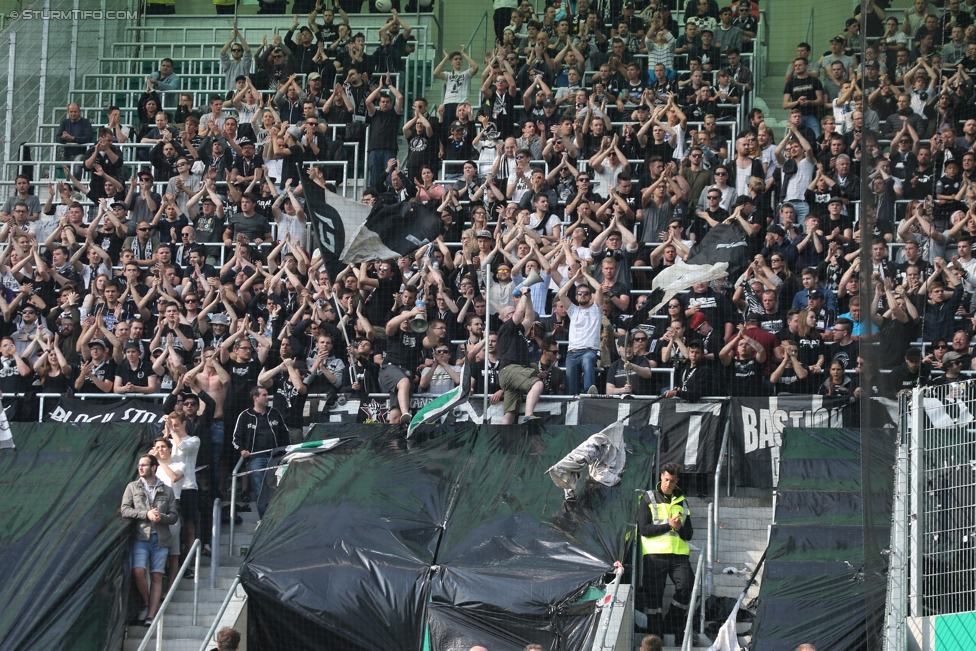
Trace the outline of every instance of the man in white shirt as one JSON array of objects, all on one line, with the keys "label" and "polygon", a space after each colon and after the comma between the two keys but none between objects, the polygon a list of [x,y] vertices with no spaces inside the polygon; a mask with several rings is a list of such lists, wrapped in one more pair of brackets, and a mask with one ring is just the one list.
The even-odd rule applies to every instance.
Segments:
[{"label": "man in white shirt", "polygon": [[809,206],[805,200],[805,190],[812,180],[816,159],[811,145],[792,124],[787,124],[784,137],[776,148],[775,153],[777,161],[782,167],[784,190],[783,194],[785,201],[790,203],[794,206],[797,222],[801,222],[809,212]]},{"label": "man in white shirt", "polygon": [[[595,383],[595,369],[600,346],[603,314],[602,307],[604,298],[600,283],[580,268],[572,280],[563,285],[558,294],[558,298],[565,308],[570,319],[570,326],[566,367],[566,386],[568,395],[578,395],[581,389],[589,393],[598,393]],[[569,295],[570,290],[575,290],[575,304]],[[581,371],[584,378],[580,386],[580,375]]]}]

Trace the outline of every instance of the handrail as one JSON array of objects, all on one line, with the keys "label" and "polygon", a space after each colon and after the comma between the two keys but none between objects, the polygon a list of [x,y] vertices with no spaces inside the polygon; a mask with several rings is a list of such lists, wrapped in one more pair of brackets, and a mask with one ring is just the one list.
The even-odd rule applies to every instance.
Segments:
[{"label": "handrail", "polygon": [[213,514],[210,573],[210,588],[215,590],[218,586],[219,550],[219,545],[221,529],[221,500],[219,497],[214,499]]},{"label": "handrail", "polygon": [[[608,589],[607,593],[598,603],[606,608],[602,615],[602,627],[601,641],[597,646],[601,649],[605,648],[605,643],[612,616],[612,611],[616,603],[618,603],[617,596],[621,579],[624,569],[621,561],[614,561],[614,567],[615,577]],[[609,591],[612,587],[612,592]]]},{"label": "handrail", "polygon": [[[213,636],[226,609],[237,588],[240,584],[240,577],[235,577],[220,607],[217,612],[211,625],[198,651],[207,651],[210,641]],[[246,603],[247,597],[245,592],[244,599]]]},{"label": "handrail", "polygon": [[[718,553],[718,547],[717,543],[718,539],[719,519],[719,485],[722,466],[727,454],[731,425],[731,415],[727,413],[723,437],[720,447],[718,459],[714,476],[714,505],[713,522],[715,547],[714,551]],[[708,535],[714,535],[711,530]]]},{"label": "handrail", "polygon": [[232,472],[231,501],[230,510],[229,533],[228,552],[231,557],[233,553],[235,530],[235,526],[237,485],[237,479],[239,471],[244,461],[244,457],[240,457]]},{"label": "handrail", "polygon": [[696,570],[693,589],[688,606],[688,613],[686,619],[684,634],[684,638],[682,644],[682,651],[691,651],[693,644],[693,627],[695,610],[694,605],[699,593],[700,585],[702,578],[702,571],[705,558],[705,554],[700,552]]},{"label": "handrail", "polygon": [[466,43],[466,51],[471,52],[471,46],[474,39],[481,27],[486,21],[488,16],[488,12],[486,10],[482,15],[472,33]]},{"label": "handrail", "polygon": [[195,562],[194,587],[194,609],[192,623],[196,625],[198,598],[199,574],[199,554],[202,543],[198,537],[194,542],[178,573],[171,584],[166,596],[137,650],[138,651],[145,651],[154,632],[157,632],[157,651],[162,651],[163,627],[163,619],[165,612],[189,566],[192,557]]}]

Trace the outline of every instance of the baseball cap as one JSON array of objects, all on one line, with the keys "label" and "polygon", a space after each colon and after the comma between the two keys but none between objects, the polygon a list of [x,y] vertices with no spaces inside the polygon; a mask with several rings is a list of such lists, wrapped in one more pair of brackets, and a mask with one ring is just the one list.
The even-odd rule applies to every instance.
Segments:
[{"label": "baseball cap", "polygon": [[616,341],[616,345],[621,347],[625,347],[627,343],[627,336],[626,335],[617,337]]},{"label": "baseball cap", "polygon": [[211,316],[210,321],[211,325],[218,324],[225,325],[229,325],[230,322],[228,317],[226,314],[220,313]]},{"label": "baseball cap", "polygon": [[247,145],[254,145],[254,142],[249,139],[250,138],[244,137],[238,143],[240,147],[243,147]]},{"label": "baseball cap", "polygon": [[941,362],[944,365],[953,362],[961,361],[962,355],[954,351],[951,351],[943,355]]},{"label": "baseball cap", "polygon": [[818,289],[808,290],[807,296],[808,300],[812,300],[823,299],[825,298],[823,292]]},{"label": "baseball cap", "polygon": [[311,81],[312,80],[317,79],[321,79],[321,75],[320,74],[316,72],[312,72],[307,76],[307,80]]},{"label": "baseball cap", "polygon": [[870,60],[865,63],[866,68],[880,68],[879,63],[875,60]]},{"label": "baseball cap", "polygon": [[129,209],[127,204],[125,202],[121,201],[116,201],[111,204],[112,209],[113,208],[120,207],[125,209],[125,211]]},{"label": "baseball cap", "polygon": [[843,200],[839,197],[835,196],[828,201],[828,205],[834,203],[839,203],[843,204]]},{"label": "baseball cap", "polygon": [[689,327],[691,330],[695,330],[702,325],[709,322],[704,313],[700,312],[696,312],[691,318],[689,322]]},{"label": "baseball cap", "polygon": [[140,344],[137,340],[133,339],[128,339],[124,345],[123,350],[127,350],[131,348],[134,348],[138,350],[142,350]]},{"label": "baseball cap", "polygon": [[155,181],[152,173],[148,169],[144,169],[139,171],[137,176],[140,178],[147,178],[151,183]]},{"label": "baseball cap", "polygon": [[301,138],[301,133],[300,129],[296,126],[291,126],[286,130],[291,136],[297,140]]},{"label": "baseball cap", "polygon": [[739,195],[736,200],[734,204],[736,207],[745,205],[746,204],[751,204],[755,205],[754,199],[748,195]]},{"label": "baseball cap", "polygon": [[484,238],[493,239],[493,237],[490,231],[486,230],[481,230],[476,232],[476,238]]},{"label": "baseball cap", "polygon": [[714,35],[714,33],[713,29],[707,26],[705,26],[700,30],[702,34],[706,33],[707,32]]},{"label": "baseball cap", "polygon": [[96,346],[100,346],[105,349],[107,349],[107,343],[102,339],[93,339],[88,343],[89,348]]},{"label": "baseball cap", "polygon": [[551,98],[547,98],[542,102],[542,106],[545,107],[552,107],[556,106],[555,100]]},{"label": "baseball cap", "polygon": [[922,357],[920,349],[913,347],[909,347],[904,356],[906,359],[914,361],[920,361]]},{"label": "baseball cap", "polygon": [[784,236],[786,231],[780,226],[775,224],[768,227],[767,230],[768,233],[780,236]]},{"label": "baseball cap", "polygon": [[761,322],[762,318],[762,314],[755,311],[751,311],[746,314],[745,319],[745,323],[752,322]]},{"label": "baseball cap", "polygon": [[451,127],[452,130],[457,129],[464,129],[464,124],[459,121],[455,120],[457,121],[452,122]]},{"label": "baseball cap", "polygon": [[833,42],[846,43],[846,39],[840,35],[836,35],[830,39],[830,42]]}]

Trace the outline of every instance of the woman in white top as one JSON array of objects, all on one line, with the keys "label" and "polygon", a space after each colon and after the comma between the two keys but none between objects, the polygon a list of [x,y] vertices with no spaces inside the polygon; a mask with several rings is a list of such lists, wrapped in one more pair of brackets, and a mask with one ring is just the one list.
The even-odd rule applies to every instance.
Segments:
[{"label": "woman in white top", "polygon": [[[184,471],[186,464],[182,461],[175,461],[172,457],[173,443],[165,435],[156,439],[153,446],[149,453],[157,459],[159,463],[156,473],[157,479],[171,488],[177,501],[179,501],[183,487],[185,476]],[[179,567],[181,521],[177,520],[176,524],[168,525],[172,538],[172,543],[168,551],[168,575],[171,581],[175,578]],[[166,425],[167,431],[169,427],[169,417],[166,418]]]}]

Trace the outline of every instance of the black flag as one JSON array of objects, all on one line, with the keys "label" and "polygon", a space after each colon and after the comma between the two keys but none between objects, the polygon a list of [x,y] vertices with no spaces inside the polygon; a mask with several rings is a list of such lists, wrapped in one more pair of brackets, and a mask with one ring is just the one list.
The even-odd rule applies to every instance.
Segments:
[{"label": "black flag", "polygon": [[432,241],[443,232],[443,223],[435,210],[414,202],[405,202],[387,206],[372,207],[333,193],[308,180],[304,185],[307,208],[322,257],[331,269],[339,262],[355,264],[377,260],[390,259],[409,254]]},{"label": "black flag", "polygon": [[713,265],[720,262],[728,263],[727,273],[734,278],[741,274],[749,262],[748,258],[749,248],[744,232],[738,224],[727,225],[720,224],[709,230],[701,242],[694,247],[686,263],[692,265]]}]

